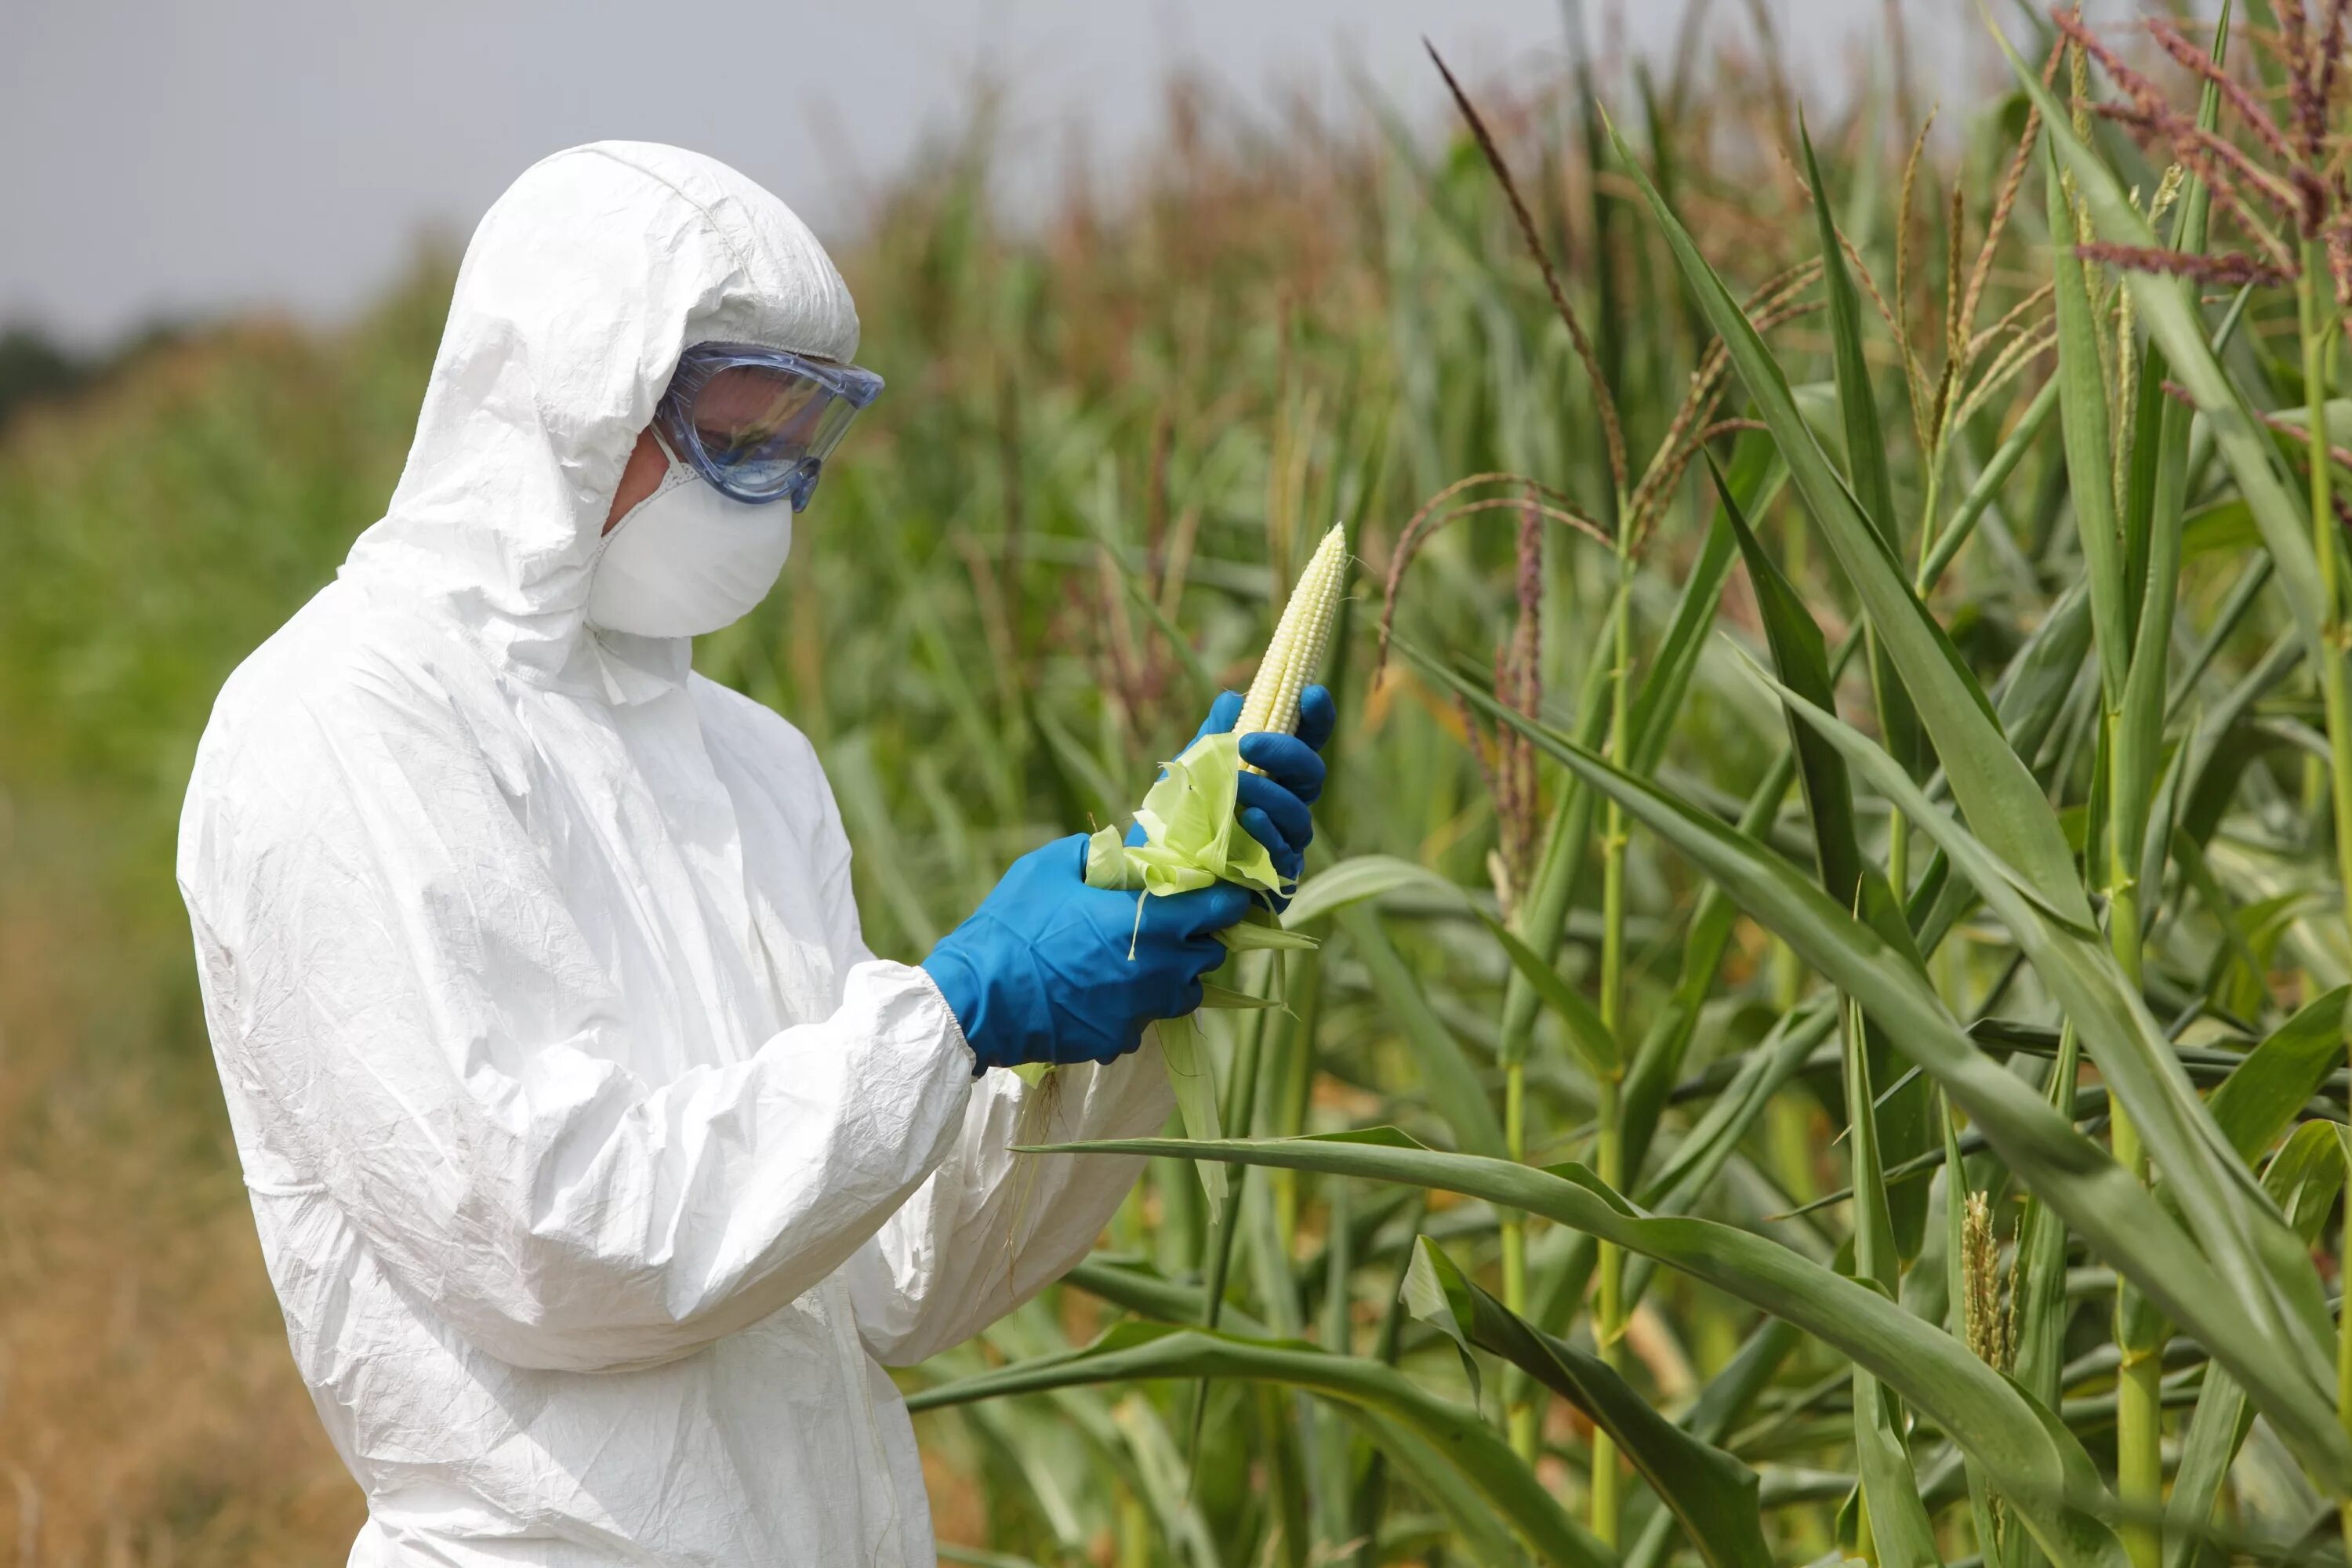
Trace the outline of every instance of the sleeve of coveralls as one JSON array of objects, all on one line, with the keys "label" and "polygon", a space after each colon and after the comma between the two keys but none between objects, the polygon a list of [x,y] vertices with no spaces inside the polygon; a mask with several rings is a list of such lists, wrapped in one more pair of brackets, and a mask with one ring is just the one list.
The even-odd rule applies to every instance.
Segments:
[{"label": "sleeve of coveralls", "polygon": [[522,1366],[599,1371],[671,1360],[772,1313],[837,1269],[966,1142],[972,1059],[947,1007],[919,971],[877,963],[852,973],[830,1017],[778,1033],[744,1059],[649,1083],[619,1064],[681,1054],[631,1047],[633,1027],[510,798],[444,698],[393,673],[362,671],[331,696],[277,713],[199,772],[236,784],[193,792],[180,861],[224,1073],[236,1074],[289,1156],[309,1170],[398,1284],[428,1299],[488,1352]]},{"label": "sleeve of coveralls", "polygon": [[[1145,1162],[1130,1155],[1014,1155],[1015,1144],[1149,1135],[1164,1126],[1174,1102],[1158,1045],[1150,1037],[1139,1050],[1110,1063],[1063,1066],[1034,1086],[1010,1070],[989,1070],[975,1084],[949,1151],[927,1181],[855,1256],[846,1270],[864,1344],[885,1365],[913,1364],[971,1336],[1022,1304],[1086,1255],[1138,1177]],[[868,968],[848,875],[848,847],[833,816],[824,859],[835,867],[827,894],[842,962]]]},{"label": "sleeve of coveralls", "polygon": [[972,1094],[950,1152],[908,1202],[855,1255],[847,1270],[862,1340],[876,1359],[889,1366],[916,1363],[971,1336],[1020,1305],[1085,1257],[1140,1173],[1144,1161],[1129,1155],[1013,1154],[1013,1144],[1147,1136],[1161,1129],[1173,1104],[1158,1044],[1149,1040],[1139,1051],[1114,1062],[1059,1068],[1043,1085],[1032,1086],[1009,1071],[990,1071]]}]

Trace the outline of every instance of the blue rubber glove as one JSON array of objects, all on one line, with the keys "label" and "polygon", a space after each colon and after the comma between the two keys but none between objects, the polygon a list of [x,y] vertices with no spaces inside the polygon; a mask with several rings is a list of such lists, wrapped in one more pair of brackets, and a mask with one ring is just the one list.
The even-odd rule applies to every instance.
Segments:
[{"label": "blue rubber glove", "polygon": [[[1320,795],[1325,782],[1325,765],[1318,754],[1336,727],[1336,706],[1329,691],[1319,684],[1307,686],[1301,694],[1299,731],[1296,736],[1266,731],[1244,736],[1238,746],[1243,760],[1264,773],[1239,774],[1236,821],[1268,850],[1276,869],[1286,881],[1296,881],[1303,872],[1304,853],[1314,834],[1309,806]],[[1232,731],[1245,700],[1240,692],[1221,692],[1193,740]],[[1130,846],[1144,842],[1140,827],[1131,827],[1126,840]],[[1288,900],[1269,899],[1278,911]]]},{"label": "blue rubber glove", "polygon": [[979,909],[936,946],[921,963],[942,993],[977,1058],[976,1072],[992,1067],[1111,1060],[1138,1047],[1146,1023],[1192,1013],[1202,999],[1201,977],[1223,963],[1227,951],[1213,934],[1241,920],[1250,905],[1247,890],[1229,883],[1161,898],[1090,888],[1083,881],[1088,837],[1076,835],[1050,843],[1015,861]]}]

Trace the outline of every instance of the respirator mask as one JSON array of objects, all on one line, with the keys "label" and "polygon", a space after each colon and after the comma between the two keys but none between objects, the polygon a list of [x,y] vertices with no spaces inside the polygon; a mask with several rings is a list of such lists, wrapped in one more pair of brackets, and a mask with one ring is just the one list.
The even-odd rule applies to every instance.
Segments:
[{"label": "respirator mask", "polygon": [[751,344],[703,343],[687,349],[656,409],[653,433],[671,463],[656,490],[621,517],[605,537],[593,573],[585,617],[604,629],[653,637],[688,637],[715,631],[747,615],[773,586],[790,552],[793,516],[807,506],[827,458],[856,415],[877,396],[884,384],[873,373]]}]

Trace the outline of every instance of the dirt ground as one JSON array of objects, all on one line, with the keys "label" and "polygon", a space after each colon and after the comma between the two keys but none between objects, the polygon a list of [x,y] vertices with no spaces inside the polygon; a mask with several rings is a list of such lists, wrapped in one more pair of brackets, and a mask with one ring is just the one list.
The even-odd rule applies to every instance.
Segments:
[{"label": "dirt ground", "polygon": [[192,1050],[111,1049],[104,1041],[106,933],[89,910],[18,890],[0,904],[0,1561],[28,1568],[341,1563],[364,1505],[321,1433],[287,1351],[206,1059]]}]

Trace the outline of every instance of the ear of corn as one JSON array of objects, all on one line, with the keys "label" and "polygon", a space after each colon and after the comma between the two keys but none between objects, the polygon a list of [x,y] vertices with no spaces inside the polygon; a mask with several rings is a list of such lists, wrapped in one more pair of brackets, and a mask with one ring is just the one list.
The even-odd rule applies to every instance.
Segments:
[{"label": "ear of corn", "polygon": [[1234,732],[1240,734],[1265,731],[1295,733],[1299,721],[1299,702],[1305,688],[1318,674],[1333,628],[1344,585],[1348,559],[1344,523],[1335,523],[1324,537],[1289,597],[1249,690]]},{"label": "ear of corn", "polygon": [[[1202,737],[1167,766],[1135,815],[1147,842],[1129,846],[1117,826],[1104,827],[1090,841],[1086,879],[1094,886],[1160,894],[1194,889],[1223,879],[1266,893],[1287,893],[1265,847],[1237,825],[1236,816],[1240,737],[1258,731],[1296,732],[1301,695],[1321,665],[1343,592],[1349,560],[1344,523],[1336,523],[1321,542],[1288,598],[1233,731]],[[1266,921],[1234,927],[1225,937],[1231,947],[1305,946],[1312,942]]]}]

